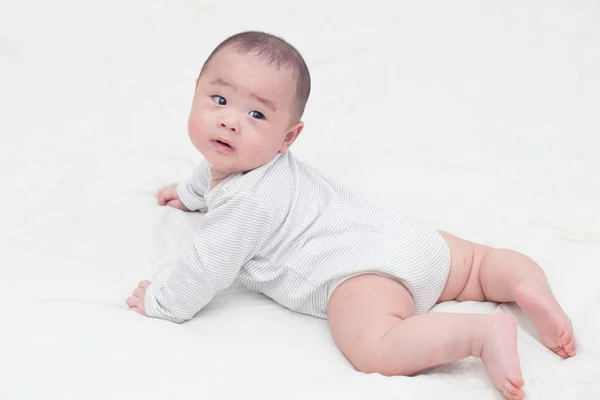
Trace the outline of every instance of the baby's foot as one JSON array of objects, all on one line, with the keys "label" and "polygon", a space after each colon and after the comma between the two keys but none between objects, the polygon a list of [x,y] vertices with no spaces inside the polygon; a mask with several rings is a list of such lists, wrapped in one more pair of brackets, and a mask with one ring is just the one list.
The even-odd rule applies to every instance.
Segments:
[{"label": "baby's foot", "polygon": [[507,399],[514,400],[521,400],[524,396],[522,389],[524,382],[521,373],[517,351],[517,337],[515,321],[508,314],[498,314],[492,316],[491,323],[487,326],[483,342],[483,346],[480,357],[492,382],[502,393]]},{"label": "baby's foot", "polygon": [[517,303],[528,317],[532,319],[536,327],[542,343],[557,354],[565,359],[576,355],[576,346],[571,321],[562,309],[555,298],[546,282],[532,279],[523,281],[518,284],[516,288],[515,297]]}]

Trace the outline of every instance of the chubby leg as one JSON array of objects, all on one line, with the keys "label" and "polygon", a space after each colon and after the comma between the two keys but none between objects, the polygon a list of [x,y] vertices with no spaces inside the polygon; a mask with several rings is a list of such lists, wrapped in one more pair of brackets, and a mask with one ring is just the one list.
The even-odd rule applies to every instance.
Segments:
[{"label": "chubby leg", "polygon": [[523,399],[523,383],[516,347],[516,327],[513,319],[506,314],[489,315],[483,314],[455,314],[433,313],[414,315],[414,304],[409,292],[398,282],[376,275],[362,275],[350,279],[339,285],[331,295],[328,308],[328,318],[333,337],[340,349],[357,370],[367,373],[379,373],[383,375],[413,375],[429,368],[459,360],[471,356],[481,358],[492,381],[508,399]]},{"label": "chubby leg", "polygon": [[472,300],[477,301],[516,302],[536,326],[542,343],[564,359],[576,355],[576,346],[571,321],[562,309],[553,294],[544,272],[536,262],[524,254],[509,249],[496,249],[465,240],[444,232],[440,232],[449,246],[452,256],[452,265],[449,279],[439,301],[453,300],[461,301]]}]

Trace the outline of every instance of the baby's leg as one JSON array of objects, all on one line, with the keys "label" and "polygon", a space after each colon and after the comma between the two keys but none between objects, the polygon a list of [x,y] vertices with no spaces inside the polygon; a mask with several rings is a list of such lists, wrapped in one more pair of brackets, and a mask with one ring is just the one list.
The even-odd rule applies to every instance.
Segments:
[{"label": "baby's leg", "polygon": [[361,372],[410,376],[432,367],[448,363],[472,356],[481,358],[492,381],[508,399],[523,399],[522,389],[523,384],[516,346],[516,327],[513,319],[506,314],[453,314],[431,313],[414,316],[414,304],[409,292],[398,282],[376,275],[359,275],[340,284],[331,295],[328,308],[328,318],[334,339],[341,350],[352,364]]},{"label": "baby's leg", "polygon": [[504,249],[496,249],[471,242],[447,233],[441,232],[449,247],[452,255],[452,265],[450,275],[440,301],[454,299],[458,301],[474,300],[475,301],[516,302],[535,324],[543,344],[562,357],[567,358],[576,355],[576,348],[571,321],[562,309],[553,294],[546,277],[539,265],[530,258],[516,251]]}]

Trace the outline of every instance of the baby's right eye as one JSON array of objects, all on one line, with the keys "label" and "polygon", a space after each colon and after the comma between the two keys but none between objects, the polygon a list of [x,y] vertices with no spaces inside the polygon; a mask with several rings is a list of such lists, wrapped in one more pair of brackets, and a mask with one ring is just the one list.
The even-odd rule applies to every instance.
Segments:
[{"label": "baby's right eye", "polygon": [[221,105],[226,105],[227,103],[226,99],[223,97],[219,95],[213,95],[215,96],[211,96],[213,101],[218,104]]}]

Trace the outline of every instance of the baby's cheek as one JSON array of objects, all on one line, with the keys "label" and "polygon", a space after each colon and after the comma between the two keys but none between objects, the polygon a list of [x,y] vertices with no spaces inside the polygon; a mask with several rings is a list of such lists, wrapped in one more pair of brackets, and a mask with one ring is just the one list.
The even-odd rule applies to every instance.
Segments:
[{"label": "baby's cheek", "polygon": [[197,146],[207,134],[208,131],[206,122],[204,118],[200,115],[191,115],[188,121],[188,134],[193,143]]},{"label": "baby's cheek", "polygon": [[190,136],[197,136],[203,130],[204,120],[203,116],[199,113],[197,112],[191,114],[188,121],[188,128]]},{"label": "baby's cheek", "polygon": [[251,151],[248,152],[249,157],[251,157],[252,164],[262,164],[266,162],[272,158],[277,152],[278,148],[277,144],[272,141],[261,139],[263,138],[258,138],[253,141]]}]

